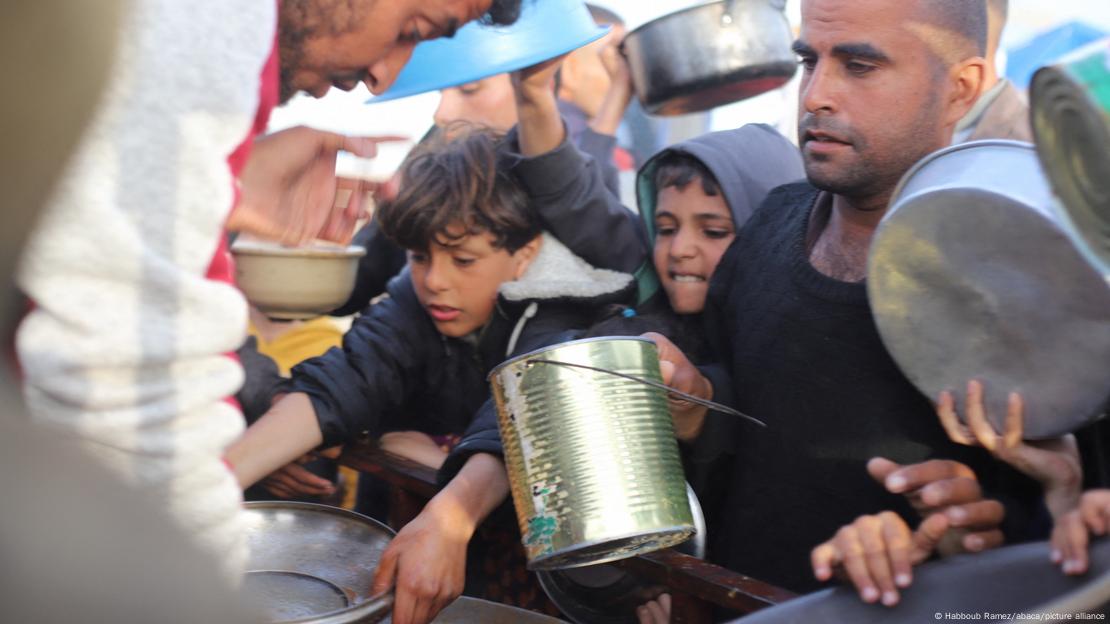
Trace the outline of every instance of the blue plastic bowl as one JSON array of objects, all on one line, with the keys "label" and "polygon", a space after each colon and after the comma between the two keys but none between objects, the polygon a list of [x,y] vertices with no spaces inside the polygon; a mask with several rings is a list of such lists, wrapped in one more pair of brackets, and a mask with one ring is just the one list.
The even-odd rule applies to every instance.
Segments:
[{"label": "blue plastic bowl", "polygon": [[603,37],[611,27],[596,25],[583,0],[524,0],[520,17],[515,24],[505,27],[486,26],[473,21],[459,29],[452,39],[441,38],[420,43],[415,49],[411,59],[388,90],[370,99],[368,103],[384,102],[472,82],[494,75],[515,71],[567,53]]}]

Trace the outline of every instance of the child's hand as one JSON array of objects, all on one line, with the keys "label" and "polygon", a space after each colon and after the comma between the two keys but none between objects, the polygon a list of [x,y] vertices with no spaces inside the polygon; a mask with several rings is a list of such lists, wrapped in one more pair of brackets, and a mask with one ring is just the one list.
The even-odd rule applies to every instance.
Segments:
[{"label": "child's hand", "polygon": [[625,34],[623,28],[615,26],[606,45],[599,53],[601,61],[610,79],[609,87],[601,106],[597,113],[590,123],[590,127],[597,133],[611,136],[615,135],[633,95],[634,89],[630,66],[622,51],[621,46]]},{"label": "child's hand", "polygon": [[1023,400],[1019,393],[1010,393],[1009,398],[1005,433],[999,434],[987,419],[983,403],[983,388],[980,382],[973,380],[968,383],[966,404],[964,414],[967,424],[961,423],[956,412],[953,396],[948,392],[942,393],[938,399],[937,412],[944,430],[954,442],[970,446],[981,446],[991,452],[994,456],[1041,483],[1045,493],[1046,502],[1054,518],[1058,519],[1078,504],[1082,480],[1082,472],[1075,437],[1068,435],[1052,440],[1029,442],[1023,440]]},{"label": "child's hand", "polygon": [[973,471],[964,464],[949,460],[934,460],[903,466],[884,458],[874,458],[866,465],[870,475],[890,492],[904,495],[923,518],[943,512],[953,530],[938,549],[945,555],[963,551],[976,552],[999,546],[1004,541],[1000,527],[1005,514],[1004,507],[997,501],[983,498],[981,488]]},{"label": "child's hand", "polygon": [[668,594],[662,594],[655,599],[637,608],[636,613],[639,624],[669,624],[671,613],[671,596]]},{"label": "child's hand", "polygon": [[300,465],[314,458],[306,456],[295,462],[287,465],[270,474],[261,481],[261,485],[274,495],[284,499],[292,499],[307,496],[329,496],[335,493],[335,485],[330,481],[312,473]]},{"label": "child's hand", "polygon": [[465,579],[466,548],[473,531],[466,522],[456,520],[452,511],[432,500],[423,511],[400,531],[383,553],[372,587],[372,594],[376,595],[396,586],[392,621],[396,624],[424,624],[431,621],[439,612],[461,594]]},{"label": "child's hand", "polygon": [[554,99],[554,90],[555,76],[567,55],[566,54],[547,60],[511,73],[512,82],[519,98],[527,99],[532,96],[550,94]]},{"label": "child's hand", "polygon": [[831,540],[814,548],[811,554],[812,567],[816,578],[821,581],[828,581],[836,571],[846,574],[856,588],[865,603],[874,603],[880,600],[885,606],[892,607],[900,601],[899,589],[905,589],[912,584],[912,567],[927,559],[948,531],[949,523],[946,515],[939,513],[933,514],[924,519],[916,531],[912,533],[901,516],[889,511],[874,515],[860,517],[854,522],[841,528]]},{"label": "child's hand", "polygon": [[517,71],[511,74],[515,95],[518,119],[518,135],[521,153],[527,157],[536,157],[553,151],[563,143],[566,135],[563,121],[558,109],[554,83],[554,77],[567,55],[563,55]]},{"label": "child's hand", "polygon": [[1090,534],[1105,536],[1110,529],[1110,490],[1106,489],[1090,490],[1083,494],[1078,507],[1067,513],[1057,520],[1051,539],[1052,546],[1051,559],[1054,564],[1060,565],[1063,572],[1070,575],[1080,575],[1087,572],[1089,564],[1088,549]]}]

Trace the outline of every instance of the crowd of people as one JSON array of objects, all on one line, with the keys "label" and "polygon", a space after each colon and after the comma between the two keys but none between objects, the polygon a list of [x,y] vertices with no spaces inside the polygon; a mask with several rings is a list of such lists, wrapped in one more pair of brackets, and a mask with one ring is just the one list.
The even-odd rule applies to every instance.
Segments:
[{"label": "crowd of people", "polygon": [[[386,91],[419,40],[449,35],[472,19],[507,25],[519,15],[522,0],[288,0],[250,5],[136,0],[120,34],[121,47],[102,102],[24,256],[18,284],[33,303],[18,332],[18,355],[32,417],[75,436],[127,480],[154,493],[173,519],[220,559],[231,584],[243,566],[242,491],[257,484],[282,499],[333,494],[333,473],[312,474],[305,460],[364,436],[437,470],[442,490],[406,520],[382,557],[373,590],[395,589],[394,623],[426,623],[463,591],[550,612],[530,577],[506,587],[483,564],[520,537],[482,530],[483,521],[508,499],[509,487],[487,374],[502,361],[542,347],[588,336],[645,334],[658,344],[664,381],[680,391],[730,405],[769,424],[762,431],[680,399],[669,402],[687,473],[708,515],[710,561],[791,591],[809,592],[838,576],[854,586],[863,601],[894,607],[913,582],[913,566],[935,557],[984,551],[1009,543],[1051,538],[1053,562],[1067,574],[1085,574],[1089,539],[1110,532],[1110,490],[1082,488],[1103,482],[1096,431],[1036,443],[1022,440],[1023,396],[969,379],[965,401],[922,395],[886,353],[866,295],[868,248],[899,180],[918,160],[950,144],[985,138],[1032,139],[1021,94],[997,72],[994,61],[1007,17],[1007,0],[804,0],[796,42],[801,74],[797,145],[767,125],[753,124],[671,145],[643,163],[636,175],[636,207],[621,204],[615,133],[632,96],[631,72],[620,54],[621,18],[594,6],[591,15],[613,29],[606,38],[561,58],[442,91],[434,128],[407,157],[395,189],[334,176],[337,151],[372,157],[376,140],[298,128],[263,136],[269,111],[299,91],[321,97],[331,86]],[[231,279],[226,233],[243,232],[296,245],[316,237],[366,246],[352,299],[332,314],[355,316],[341,341],[333,324],[277,325],[254,312],[253,341],[243,348],[249,309]],[[1009,394],[1006,428],[997,432],[983,414],[985,391]],[[359,490],[363,510],[393,519],[374,480],[362,475]],[[669,596],[640,607],[641,622],[669,622]],[[373,221],[355,233],[365,194],[379,192]],[[501,563],[523,568],[520,552]],[[221,43],[196,49],[198,38]]]}]

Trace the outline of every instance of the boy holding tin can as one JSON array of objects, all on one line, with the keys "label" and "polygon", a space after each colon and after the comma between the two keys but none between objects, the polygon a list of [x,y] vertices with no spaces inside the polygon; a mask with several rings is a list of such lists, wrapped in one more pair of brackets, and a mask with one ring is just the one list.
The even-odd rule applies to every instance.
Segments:
[{"label": "boy holding tin can", "polygon": [[[226,454],[242,486],[247,486],[312,449],[338,445],[364,433],[377,437],[393,432],[414,431],[431,437],[462,434],[477,413],[494,412],[485,375],[507,357],[575,338],[605,306],[629,301],[633,291],[632,276],[591,267],[542,230],[539,218],[516,181],[498,162],[498,137],[476,131],[446,142],[434,143],[412,157],[404,169],[402,190],[395,201],[379,209],[381,229],[408,252],[407,267],[389,285],[387,297],[366,309],[344,338],[344,345],[294,368],[287,392]],[[396,586],[394,622],[425,622],[463,590],[467,544],[480,521],[505,499],[509,488],[502,461],[478,438],[459,454],[463,459],[445,488],[400,533],[383,555],[375,590]]]}]

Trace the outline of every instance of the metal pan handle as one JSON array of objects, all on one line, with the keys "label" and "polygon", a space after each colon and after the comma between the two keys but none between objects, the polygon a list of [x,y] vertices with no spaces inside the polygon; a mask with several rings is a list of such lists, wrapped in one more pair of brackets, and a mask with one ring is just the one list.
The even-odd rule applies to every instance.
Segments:
[{"label": "metal pan handle", "polygon": [[762,427],[767,426],[764,422],[724,405],[683,392],[656,381],[607,369],[574,363],[543,359],[530,359],[527,364],[545,364],[562,366],[587,370],[606,374],[637,382],[652,387],[660,389],[683,400],[700,405],[714,411],[742,418]]}]

